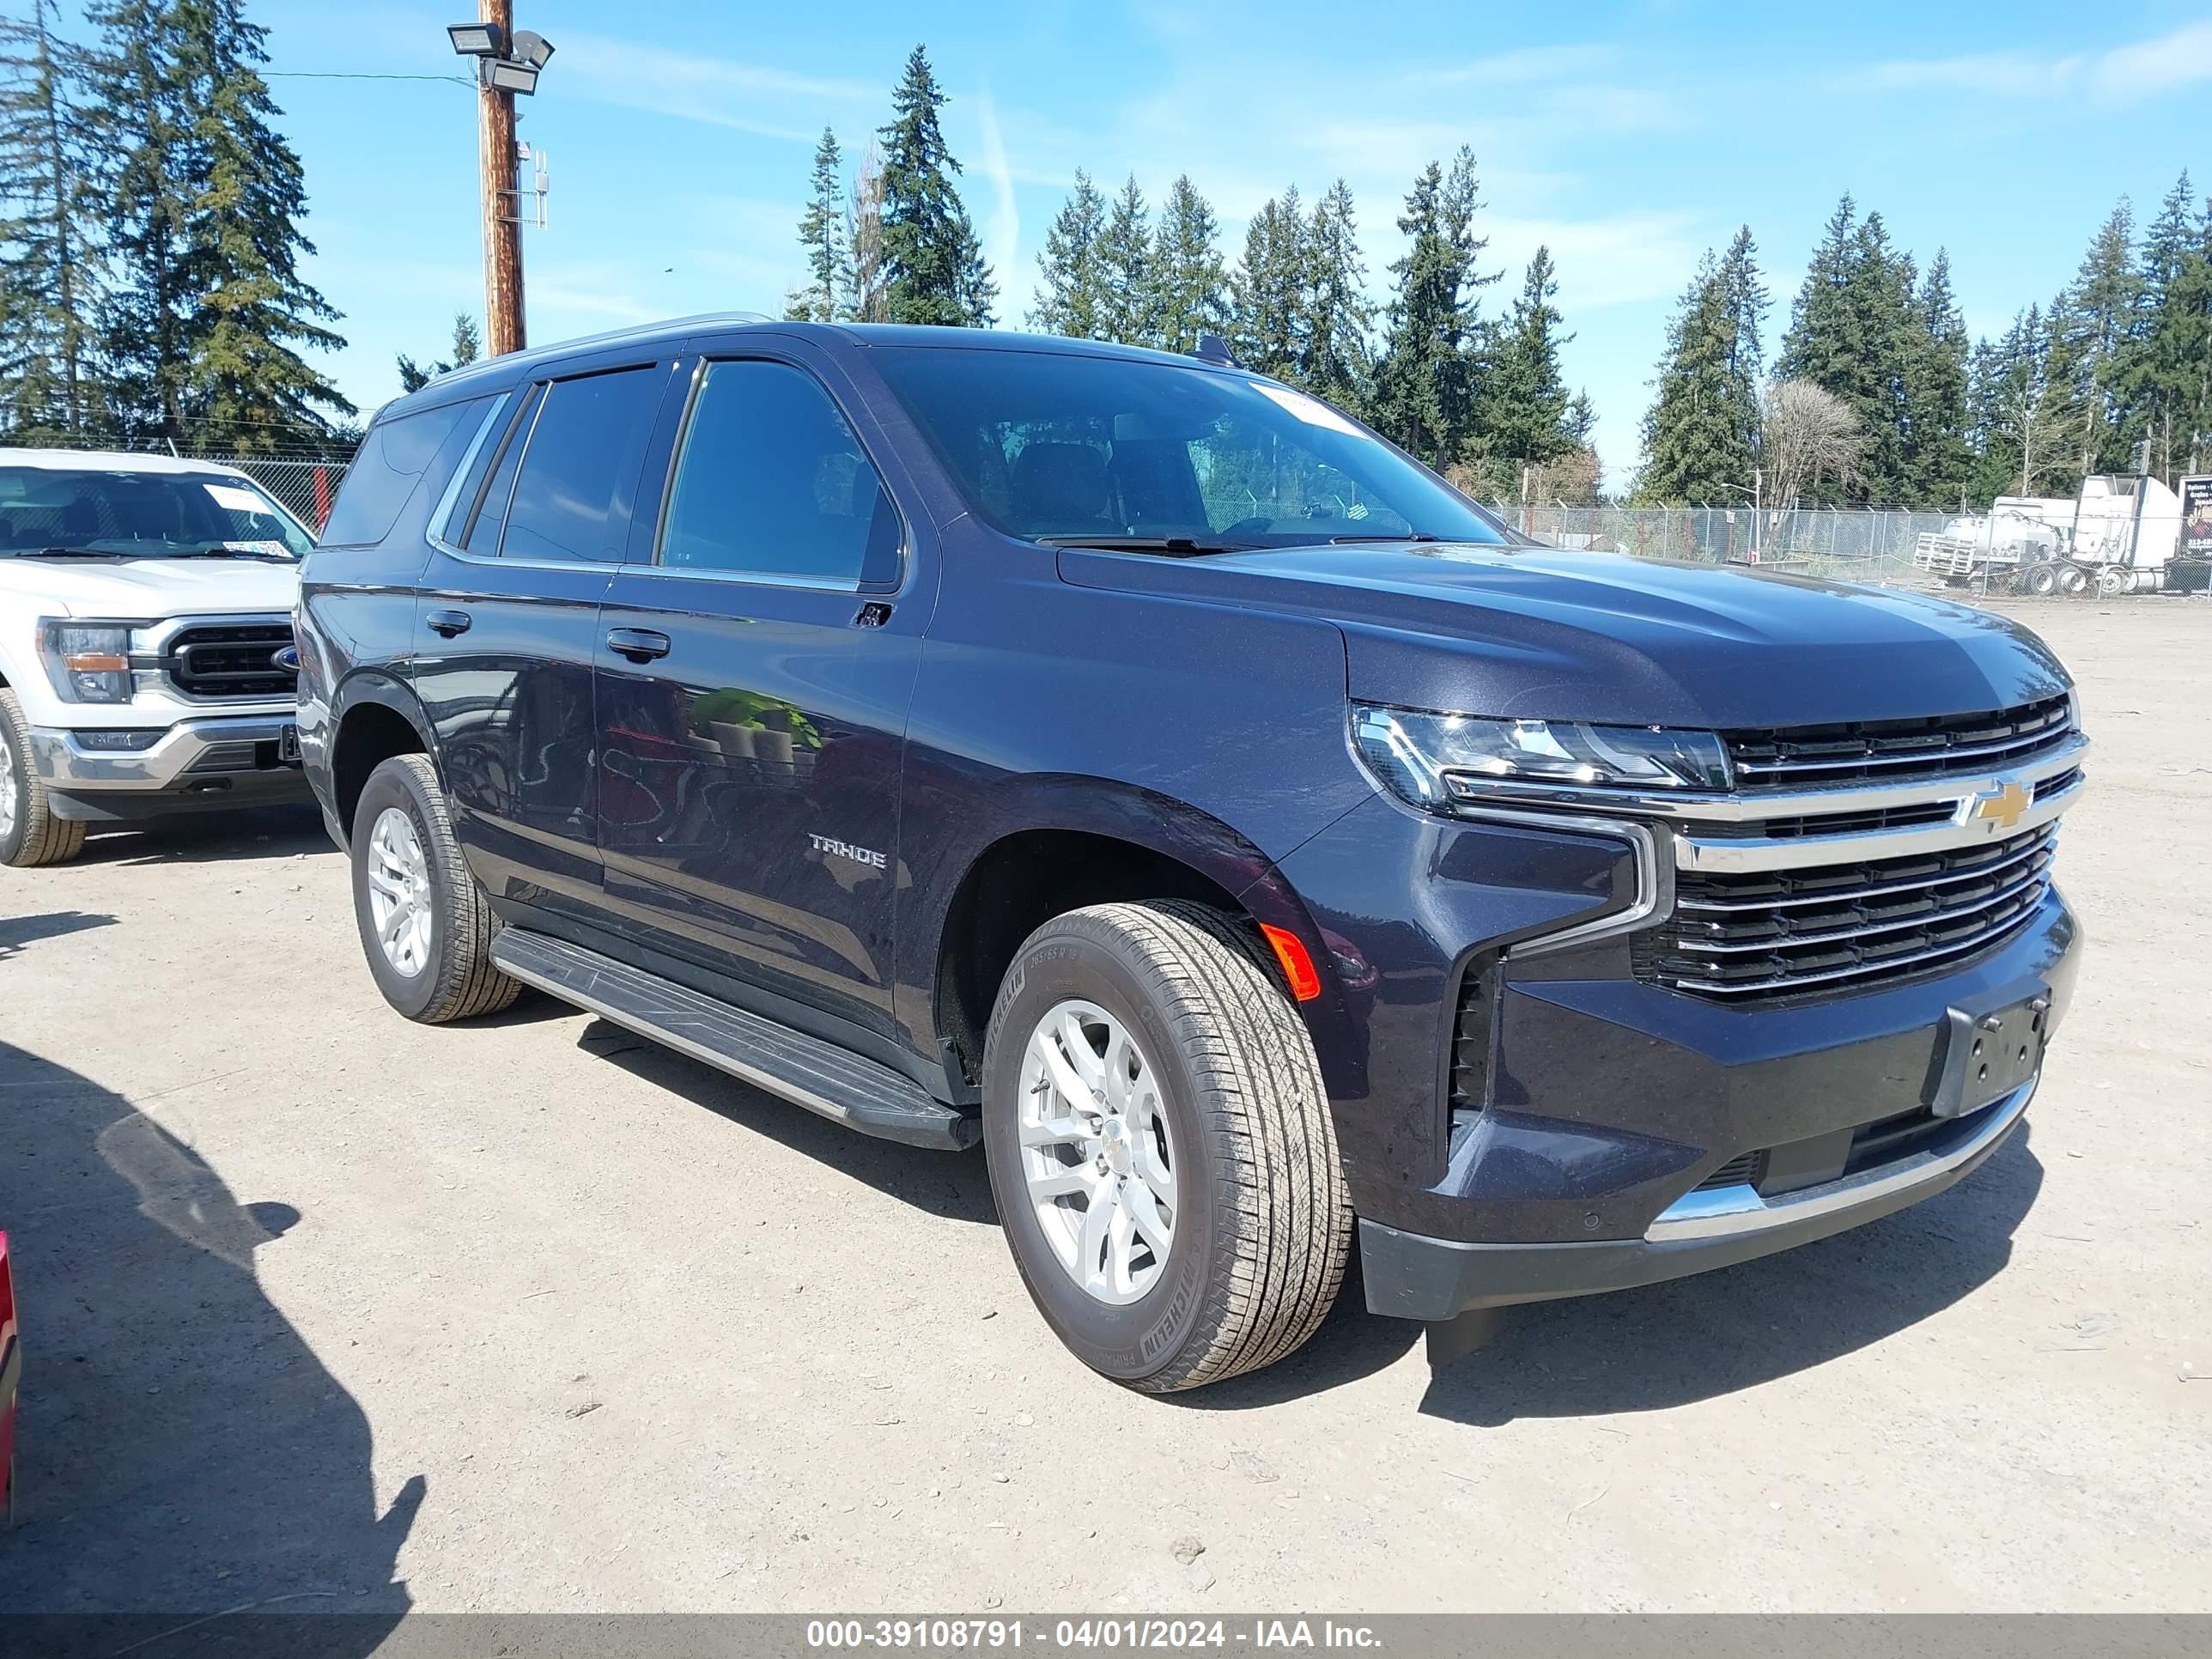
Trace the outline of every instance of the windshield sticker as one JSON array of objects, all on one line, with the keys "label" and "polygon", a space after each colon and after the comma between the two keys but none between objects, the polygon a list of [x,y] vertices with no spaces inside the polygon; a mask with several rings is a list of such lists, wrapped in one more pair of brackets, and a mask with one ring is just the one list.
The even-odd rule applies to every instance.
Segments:
[{"label": "windshield sticker", "polygon": [[1304,394],[1289,389],[1255,381],[1249,383],[1255,390],[1304,423],[1356,437],[1364,435],[1356,425],[1324,404]]},{"label": "windshield sticker", "polygon": [[209,495],[219,507],[233,511],[259,516],[267,516],[267,504],[252,489],[237,485],[210,483],[204,486]]},{"label": "windshield sticker", "polygon": [[227,540],[221,544],[227,550],[257,556],[289,559],[292,556],[289,549],[282,542],[271,540]]}]

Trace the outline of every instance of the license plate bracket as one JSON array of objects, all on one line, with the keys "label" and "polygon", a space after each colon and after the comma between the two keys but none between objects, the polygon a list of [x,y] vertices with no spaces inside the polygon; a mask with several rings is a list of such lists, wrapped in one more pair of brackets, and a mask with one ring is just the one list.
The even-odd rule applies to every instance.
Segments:
[{"label": "license plate bracket", "polygon": [[1932,1116],[1957,1117],[1970,1115],[2014,1092],[2033,1080],[2040,1069],[2050,1025],[2051,998],[2046,990],[1991,1006],[1948,1009],[1942,1063],[1928,1106]]}]

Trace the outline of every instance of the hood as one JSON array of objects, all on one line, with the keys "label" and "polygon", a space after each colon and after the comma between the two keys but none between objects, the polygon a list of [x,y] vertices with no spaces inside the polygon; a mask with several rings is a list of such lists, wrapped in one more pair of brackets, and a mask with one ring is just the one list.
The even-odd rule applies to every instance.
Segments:
[{"label": "hood", "polygon": [[2060,660],[2033,633],[1996,614],[1900,592],[1763,572],[1754,568],[1675,565],[1606,554],[1449,544],[1394,544],[1301,548],[1182,560],[1065,548],[1059,556],[1061,578],[1073,584],[1309,615],[1335,622],[1346,635],[1350,695],[1362,701],[1494,715],[1723,728],[1796,725],[1982,712],[2054,695],[2071,683]]},{"label": "hood", "polygon": [[148,558],[133,560],[0,558],[0,590],[17,608],[32,607],[40,614],[152,620],[191,615],[292,612],[298,592],[299,566],[252,560]]}]

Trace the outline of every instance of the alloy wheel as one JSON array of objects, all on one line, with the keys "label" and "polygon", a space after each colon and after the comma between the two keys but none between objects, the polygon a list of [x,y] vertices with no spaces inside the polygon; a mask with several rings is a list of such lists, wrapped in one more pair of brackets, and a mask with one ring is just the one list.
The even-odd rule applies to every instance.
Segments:
[{"label": "alloy wheel", "polygon": [[413,820],[406,811],[396,806],[385,809],[377,820],[370,836],[366,875],[372,923],[379,944],[391,966],[410,979],[422,972],[430,956],[434,921],[428,860]]},{"label": "alloy wheel", "polygon": [[1176,1155],[1157,1074],[1135,1040],[1115,1017],[1087,1000],[1065,1000],[1054,1006],[1036,1026],[1024,1052],[1020,1080],[1018,1136],[1025,1189],[1042,1231],[1062,1268],[1090,1297],[1119,1306],[1139,1300],[1158,1281],[1171,1252],[1177,1214]]}]

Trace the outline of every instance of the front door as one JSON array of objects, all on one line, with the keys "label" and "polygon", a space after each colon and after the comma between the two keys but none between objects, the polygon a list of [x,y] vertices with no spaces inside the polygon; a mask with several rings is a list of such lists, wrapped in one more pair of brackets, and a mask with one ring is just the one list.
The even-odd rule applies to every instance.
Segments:
[{"label": "front door", "polygon": [[702,362],[678,437],[659,535],[617,574],[602,608],[597,695],[603,776],[601,838],[609,909],[665,949],[800,1003],[878,1030],[889,1026],[899,779],[905,716],[917,672],[926,608],[914,596],[902,520],[853,426],[820,380],[795,363],[752,357]]},{"label": "front door", "polygon": [[631,365],[526,388],[514,401],[514,414],[465,480],[447,525],[433,527],[434,548],[416,605],[417,691],[434,726],[456,831],[474,871],[495,899],[583,915],[600,902],[592,672],[599,611],[628,531],[629,498],[670,370],[663,365]]}]

